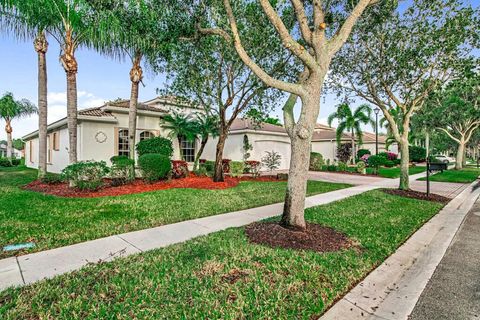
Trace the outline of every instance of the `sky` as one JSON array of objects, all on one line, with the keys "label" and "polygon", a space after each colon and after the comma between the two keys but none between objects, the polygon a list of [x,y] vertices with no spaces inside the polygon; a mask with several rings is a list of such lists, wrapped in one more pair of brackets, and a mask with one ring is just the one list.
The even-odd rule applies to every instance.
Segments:
[{"label": "sky", "polygon": [[[104,102],[118,98],[128,99],[130,94],[130,82],[129,77],[130,61],[119,61],[103,56],[92,50],[80,48],[76,55],[78,63],[77,85],[78,93],[78,105],[79,109],[101,106]],[[0,96],[7,92],[12,92],[16,99],[26,98],[37,104],[37,55],[33,48],[32,42],[18,40],[6,33],[0,33]],[[48,90],[48,122],[50,123],[66,116],[66,82],[65,73],[59,61],[60,49],[55,40],[50,38],[47,56]],[[158,88],[163,89],[165,85],[165,79],[164,75],[146,71],[144,78],[144,87],[140,86],[139,101],[149,100],[155,97]],[[14,138],[18,138],[39,128],[37,115],[13,121],[12,125]],[[326,95],[322,101],[318,122],[326,123],[327,116],[336,110],[335,106],[341,102],[333,95]],[[0,140],[6,139],[6,134],[4,130],[5,123],[0,120]],[[283,119],[280,108],[270,114]],[[466,0],[477,6],[476,2],[480,0]],[[366,129],[370,131],[373,129],[368,127]]]}]

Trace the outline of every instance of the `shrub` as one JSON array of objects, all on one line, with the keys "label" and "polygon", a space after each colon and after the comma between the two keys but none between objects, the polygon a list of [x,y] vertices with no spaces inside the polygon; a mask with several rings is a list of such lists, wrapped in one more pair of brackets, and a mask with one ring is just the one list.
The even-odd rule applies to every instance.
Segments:
[{"label": "shrub", "polygon": [[347,171],[347,164],[343,162],[339,161],[341,162],[338,162],[338,171],[343,172]]},{"label": "shrub", "polygon": [[366,174],[366,163],[363,161],[359,161],[356,166],[356,168],[357,172],[362,174]]},{"label": "shrub", "polygon": [[21,161],[20,159],[12,159],[11,162],[13,166],[17,166],[20,165]]},{"label": "shrub", "polygon": [[310,159],[309,170],[316,171],[320,171],[323,165],[324,165],[324,161],[323,156],[319,153],[315,152],[311,152],[310,155]]},{"label": "shrub", "polygon": [[12,167],[12,162],[7,158],[0,158],[0,167]]},{"label": "shrub", "polygon": [[203,166],[208,174],[213,174],[215,166],[215,162],[213,161],[205,161],[204,163],[199,166],[201,167]]},{"label": "shrub", "polygon": [[376,174],[378,171],[378,167],[384,165],[387,160],[384,156],[377,155],[373,155],[368,158],[368,164],[369,166],[374,168]]},{"label": "shrub", "polygon": [[234,161],[230,162],[230,173],[232,177],[238,177],[242,175],[244,171],[245,166],[244,162],[238,161]]},{"label": "shrub", "polygon": [[231,159],[222,159],[222,167],[223,173],[230,173],[230,165]]},{"label": "shrub", "polygon": [[96,190],[103,186],[103,178],[109,173],[109,169],[107,166],[105,161],[81,161],[70,165],[63,169],[62,174],[65,180],[71,181],[72,185],[82,190]]},{"label": "shrub", "polygon": [[352,145],[347,143],[345,144],[341,144],[337,149],[337,156],[338,160],[346,163],[350,158],[352,153],[351,146]]},{"label": "shrub", "polygon": [[252,174],[254,178],[255,177],[258,177],[261,165],[262,164],[258,161],[252,160],[247,160],[249,161],[245,161],[245,167],[247,168],[247,172]]},{"label": "shrub", "polygon": [[62,182],[63,182],[63,178],[61,174],[51,173],[47,172],[40,180],[42,183],[49,184],[58,184]]},{"label": "shrub", "polygon": [[321,167],[321,171],[328,171],[328,165],[322,165]]},{"label": "shrub", "polygon": [[386,158],[386,159],[391,161],[396,160],[398,155],[396,153],[390,152],[382,152],[377,155],[382,156]]},{"label": "shrub", "polygon": [[205,159],[199,159],[199,164],[203,164],[207,162],[207,160]]},{"label": "shrub", "polygon": [[281,156],[279,153],[272,150],[271,152],[267,151],[265,152],[266,154],[262,159],[262,164],[266,167],[272,172],[274,170],[278,169],[281,163]]},{"label": "shrub", "polygon": [[327,171],[336,172],[337,170],[337,166],[333,165],[328,165],[327,167]]},{"label": "shrub", "polygon": [[151,182],[166,178],[169,174],[171,170],[171,163],[169,157],[165,155],[159,154],[145,154],[139,157],[138,162],[143,177],[146,181]]},{"label": "shrub", "polygon": [[115,156],[109,159],[113,164],[110,170],[110,176],[112,180],[112,185],[115,186],[123,185],[135,179],[135,161],[126,156]]},{"label": "shrub", "polygon": [[169,159],[173,156],[173,151],[172,142],[168,139],[161,137],[155,137],[153,138],[146,139],[137,143],[136,150],[139,156],[140,157],[147,154],[159,154],[168,157]]},{"label": "shrub", "polygon": [[390,167],[388,168],[393,167],[395,166],[395,163],[391,160],[386,160],[384,164],[385,167]]},{"label": "shrub", "polygon": [[369,154],[367,155],[371,155],[371,154],[370,150],[366,149],[359,149],[357,152],[357,158],[359,158],[359,159],[363,157],[363,156]]},{"label": "shrub", "polygon": [[201,165],[200,165],[198,169],[195,172],[194,170],[195,175],[201,177],[206,176],[210,175],[209,174],[206,169],[205,166]]},{"label": "shrub", "polygon": [[361,158],[360,156],[360,160],[366,163],[368,163],[368,160],[371,155],[369,154],[364,154]]},{"label": "shrub", "polygon": [[180,160],[173,160],[172,162],[171,160],[172,166],[172,174],[173,178],[183,178],[187,177],[189,172],[188,168],[188,164],[186,161]]},{"label": "shrub", "polygon": [[393,161],[395,165],[400,165],[401,161],[401,159],[396,159],[394,160]]},{"label": "shrub", "polygon": [[422,147],[416,146],[409,146],[409,153],[410,161],[415,162],[422,162],[426,160],[426,149]]}]

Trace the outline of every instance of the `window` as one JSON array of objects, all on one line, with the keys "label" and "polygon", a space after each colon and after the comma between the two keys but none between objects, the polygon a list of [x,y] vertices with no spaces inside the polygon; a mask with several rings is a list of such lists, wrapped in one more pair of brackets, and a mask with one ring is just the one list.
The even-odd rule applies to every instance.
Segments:
[{"label": "window", "polygon": [[31,139],[29,142],[29,160],[32,164],[33,162],[33,144]]},{"label": "window", "polygon": [[118,131],[118,155],[121,156],[123,155],[128,157],[129,155],[129,143],[128,130],[124,129],[122,129]]},{"label": "window", "polygon": [[180,139],[180,145],[181,153],[183,156],[183,160],[189,162],[194,162],[195,156],[195,141],[190,141],[186,140],[183,136]]},{"label": "window", "polygon": [[155,136],[152,132],[148,131],[144,131],[140,133],[140,141],[147,139],[149,139],[155,137]]},{"label": "window", "polygon": [[59,134],[58,132],[54,132],[53,134],[52,143],[53,144],[52,149],[56,151],[60,150],[59,149]]}]

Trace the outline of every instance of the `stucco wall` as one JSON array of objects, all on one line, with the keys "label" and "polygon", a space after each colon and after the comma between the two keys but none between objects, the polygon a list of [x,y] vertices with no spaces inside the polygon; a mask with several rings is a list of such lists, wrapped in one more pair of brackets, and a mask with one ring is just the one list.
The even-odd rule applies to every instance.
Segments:
[{"label": "stucco wall", "polygon": [[[68,153],[69,141],[68,136],[68,132],[67,128],[61,128],[48,133],[50,136],[53,132],[57,132],[59,135],[59,141],[58,150],[53,150],[50,145],[51,141],[49,138],[47,141],[47,149],[50,149],[51,155],[50,161],[47,164],[47,171],[55,173],[59,173],[67,166],[69,162]],[[27,167],[34,168],[38,168],[39,158],[39,152],[38,137],[34,138],[34,139],[26,141],[25,148],[25,163]],[[30,141],[32,141],[32,145],[33,149],[32,158],[30,158]],[[80,128],[78,128],[78,132],[80,132]],[[78,140],[78,146],[80,143]]]},{"label": "stucco wall", "polygon": [[[281,156],[281,164],[279,169],[288,169],[290,157],[290,141],[287,135],[282,135],[268,134],[257,132],[250,132],[246,133],[235,133],[229,135],[225,143],[224,154],[223,158],[235,161],[243,161],[243,138],[245,134],[249,137],[249,143],[253,146],[253,150],[249,151],[251,155],[249,160],[255,160],[260,161],[266,155],[265,151],[273,151],[278,152]],[[215,160],[216,145],[219,139],[215,138],[214,139],[210,139],[205,148],[202,158],[209,160]]]}]

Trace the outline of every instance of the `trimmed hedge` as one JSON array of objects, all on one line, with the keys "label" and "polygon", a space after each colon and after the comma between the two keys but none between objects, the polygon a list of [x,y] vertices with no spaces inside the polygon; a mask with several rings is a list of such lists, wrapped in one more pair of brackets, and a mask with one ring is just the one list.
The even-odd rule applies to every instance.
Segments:
[{"label": "trimmed hedge", "polygon": [[173,154],[173,148],[171,140],[161,137],[153,137],[155,138],[146,139],[138,142],[136,146],[136,150],[139,156],[140,157],[147,154],[158,154],[171,158]]},{"label": "trimmed hedge", "polygon": [[372,155],[371,154],[370,150],[366,149],[359,149],[357,152],[357,158],[359,158],[359,159],[366,154]]},{"label": "trimmed hedge", "polygon": [[312,152],[311,151],[310,156],[309,170],[314,171],[321,171],[322,167],[324,164],[325,163],[323,158],[322,154],[316,152]]},{"label": "trimmed hedge", "polygon": [[169,157],[165,155],[151,153],[153,154],[145,154],[139,157],[138,162],[142,175],[142,176],[146,181],[151,182],[167,178],[171,170],[171,162]]},{"label": "trimmed hedge", "polygon": [[109,169],[104,161],[81,161],[76,163],[75,163],[68,166],[62,170],[62,176],[67,180],[73,183],[73,187],[74,186],[82,190],[96,190],[103,186],[103,178],[109,173]]}]

